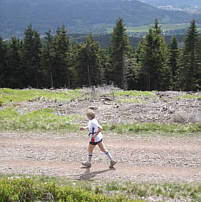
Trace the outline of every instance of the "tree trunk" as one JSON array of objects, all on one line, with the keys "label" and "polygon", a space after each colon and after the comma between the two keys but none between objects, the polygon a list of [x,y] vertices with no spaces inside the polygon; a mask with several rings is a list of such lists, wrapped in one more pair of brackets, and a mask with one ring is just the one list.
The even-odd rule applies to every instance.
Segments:
[{"label": "tree trunk", "polygon": [[50,72],[50,76],[51,88],[53,89],[54,88],[53,75],[51,70]]}]

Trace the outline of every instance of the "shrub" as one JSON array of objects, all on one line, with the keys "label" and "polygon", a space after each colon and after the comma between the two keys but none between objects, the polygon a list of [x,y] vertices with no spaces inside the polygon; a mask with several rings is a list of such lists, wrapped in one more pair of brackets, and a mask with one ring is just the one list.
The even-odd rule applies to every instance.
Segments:
[{"label": "shrub", "polygon": [[21,177],[19,178],[10,178],[5,177],[0,180],[0,202],[23,201],[34,201],[38,200],[45,201],[56,201],[81,202],[79,201],[88,202],[112,202],[129,201],[133,201],[138,202],[142,200],[129,200],[121,196],[117,196],[109,197],[102,194],[97,194],[91,191],[87,191],[80,188],[74,188],[70,186],[66,185],[59,185],[54,182],[46,182],[46,183],[30,178]]}]

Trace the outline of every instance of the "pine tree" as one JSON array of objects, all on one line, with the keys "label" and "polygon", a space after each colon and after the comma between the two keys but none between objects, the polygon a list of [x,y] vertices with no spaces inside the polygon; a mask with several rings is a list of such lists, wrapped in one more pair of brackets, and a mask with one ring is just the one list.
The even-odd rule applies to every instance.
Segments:
[{"label": "pine tree", "polygon": [[169,89],[170,83],[170,71],[167,65],[167,50],[164,38],[161,33],[161,29],[159,25],[157,20],[155,20],[155,24],[154,27],[151,27],[148,34],[146,36],[141,48],[140,58],[140,62],[141,68],[139,75],[141,83],[141,88],[145,90],[165,90]]},{"label": "pine tree", "polygon": [[55,54],[53,44],[53,35],[52,37],[51,32],[49,29],[49,31],[45,33],[44,41],[41,52],[41,67],[42,75],[44,76],[44,80],[46,80],[48,86],[52,88],[54,88],[54,84],[53,69],[53,65]]},{"label": "pine tree", "polygon": [[180,69],[180,86],[182,90],[192,91],[197,89],[199,88],[198,84],[199,76],[199,41],[197,28],[195,20],[194,19],[191,23],[186,35],[184,42],[183,57],[183,63]]},{"label": "pine tree", "polygon": [[79,83],[78,81],[79,86],[92,86],[100,84],[101,80],[101,63],[100,52],[100,48],[98,43],[94,41],[94,40],[91,34],[89,36],[86,42],[81,45],[78,55],[77,64],[77,68],[76,66],[77,72],[77,76],[79,79]]},{"label": "pine tree", "polygon": [[0,85],[1,89],[3,87],[7,87],[8,82],[7,79],[8,78],[7,75],[7,70],[8,72],[7,66],[8,68],[7,61],[7,45],[0,36]]},{"label": "pine tree", "polygon": [[127,72],[126,67],[125,65],[128,58],[129,46],[129,42],[127,34],[126,36],[126,31],[125,27],[121,18],[119,18],[116,23],[116,25],[113,30],[112,37],[112,44],[111,53],[112,67],[113,69],[112,74],[113,72],[112,80],[114,83],[116,85],[121,88],[125,88],[127,80],[126,77]]},{"label": "pine tree", "polygon": [[177,76],[179,66],[178,61],[179,63],[179,53],[178,42],[175,36],[173,36],[168,46],[168,63],[170,67],[171,71],[171,88],[172,90],[176,90],[176,85],[178,78],[178,74]]},{"label": "pine tree", "polygon": [[73,88],[77,88],[79,85],[80,87],[79,82],[80,78],[78,78],[77,66],[79,62],[78,59],[78,57],[81,45],[78,43],[71,43],[70,46],[66,60],[66,61],[68,65],[68,69],[70,74],[69,73],[70,79],[70,87]]},{"label": "pine tree", "polygon": [[142,61],[143,54],[144,54],[145,40],[146,39],[142,38],[139,43],[136,49],[135,54],[136,62],[139,63]]},{"label": "pine tree", "polygon": [[55,37],[53,42],[55,55],[54,55],[52,71],[54,83],[54,87],[58,88],[61,87],[69,87],[70,81],[70,73],[68,68],[67,59],[68,54],[70,45],[69,37],[67,36],[67,32],[64,25],[62,27],[57,29]]},{"label": "pine tree", "polygon": [[108,85],[112,85],[113,77],[112,59],[111,58],[111,46],[108,47],[103,50],[103,66],[104,64],[103,69],[103,78],[104,82],[102,82]]},{"label": "pine tree", "polygon": [[23,52],[23,56],[24,76],[24,82],[25,86],[38,87],[39,87],[39,77],[40,63],[41,45],[40,36],[38,32],[34,30],[33,31],[32,25],[29,25],[25,31],[24,35]]},{"label": "pine tree", "polygon": [[198,51],[198,64],[197,79],[197,89],[200,90],[201,90],[201,35],[199,36]]},{"label": "pine tree", "polygon": [[138,74],[140,66],[139,67],[139,62],[138,64],[135,56],[136,55],[132,55],[127,62],[127,89],[130,90],[135,90],[140,89],[139,86]]},{"label": "pine tree", "polygon": [[22,41],[14,37],[9,41],[8,50],[8,71],[7,75],[8,79],[8,86],[11,88],[22,88],[24,87],[23,83],[23,79],[22,77],[23,73],[22,60],[22,47],[23,49]]}]

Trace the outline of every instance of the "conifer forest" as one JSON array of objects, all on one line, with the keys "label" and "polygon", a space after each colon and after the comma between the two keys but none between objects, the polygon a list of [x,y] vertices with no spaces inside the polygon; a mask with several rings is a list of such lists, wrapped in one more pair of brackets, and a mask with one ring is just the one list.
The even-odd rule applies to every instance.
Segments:
[{"label": "conifer forest", "polygon": [[140,41],[136,47],[131,46],[126,30],[123,19],[119,18],[114,26],[111,39],[110,46],[102,49],[98,42],[94,40],[92,33],[85,42],[79,43],[74,43],[69,37],[65,26],[58,27],[56,33],[52,34],[51,30],[48,30],[42,38],[38,31],[33,29],[31,24],[25,29],[23,38],[19,38],[13,37],[8,40],[4,40],[0,36],[0,88],[72,88],[76,88],[103,85],[113,85],[126,90],[157,90],[161,91],[170,90],[196,91],[201,89],[201,36],[197,30],[196,21],[192,20],[185,35],[184,41],[181,46],[174,35],[170,42],[166,43],[161,27],[157,19],[155,21],[153,26],[151,26],[148,32]]}]

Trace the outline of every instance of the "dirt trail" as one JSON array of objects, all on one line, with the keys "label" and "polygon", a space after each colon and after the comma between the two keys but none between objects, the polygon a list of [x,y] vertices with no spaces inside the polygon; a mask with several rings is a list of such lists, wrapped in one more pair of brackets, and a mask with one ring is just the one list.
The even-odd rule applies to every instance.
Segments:
[{"label": "dirt trail", "polygon": [[161,181],[181,181],[186,182],[201,181],[201,137],[182,137],[178,138],[158,137],[128,137],[124,136],[118,137],[114,135],[106,136],[104,141],[113,156],[118,162],[115,169],[108,169],[108,161],[105,155],[99,152],[98,147],[95,151],[93,157],[93,165],[91,169],[86,169],[82,168],[80,162],[86,160],[87,152],[87,138],[71,134],[66,136],[56,135],[53,136],[49,135],[32,134],[22,135],[17,133],[13,134],[5,133],[0,133],[0,173],[7,174],[30,174],[54,176],[63,176],[74,179],[121,180],[146,181],[158,182]]}]

